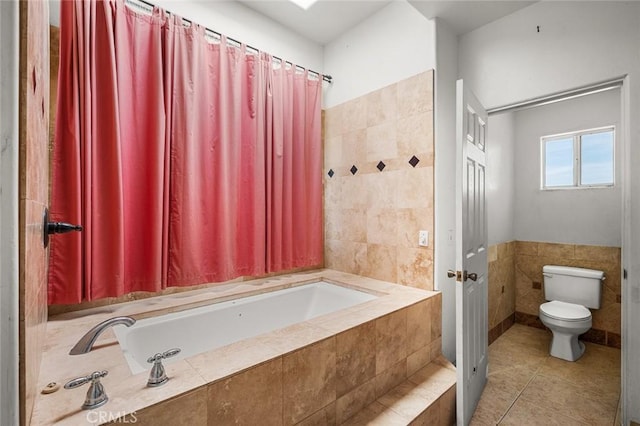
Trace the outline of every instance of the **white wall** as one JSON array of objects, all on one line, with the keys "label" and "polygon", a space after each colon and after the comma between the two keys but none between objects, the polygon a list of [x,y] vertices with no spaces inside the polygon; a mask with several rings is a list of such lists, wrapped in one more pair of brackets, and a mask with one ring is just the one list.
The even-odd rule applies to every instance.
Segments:
[{"label": "white wall", "polygon": [[435,67],[435,23],[427,19],[404,0],[393,2],[327,45],[324,50],[324,71],[335,79],[330,86],[325,85],[324,98],[324,108],[329,108]]},{"label": "white wall", "polygon": [[456,171],[455,167],[456,145],[456,110],[455,99],[458,61],[457,56],[457,36],[445,21],[436,18],[436,61],[435,84],[435,198],[435,235],[434,274],[435,288],[442,291],[443,296],[442,305],[442,352],[449,360],[454,361],[456,352],[455,325],[455,281],[445,276],[448,269],[455,270],[456,262],[455,253],[455,193]]},{"label": "white wall", "polygon": [[486,190],[488,219],[488,245],[493,245],[514,240],[514,199],[516,188],[514,177],[514,151],[516,143],[514,113],[507,112],[490,116],[488,123],[487,164]]},{"label": "white wall", "polygon": [[460,73],[486,107],[491,108],[562,91],[623,75],[637,68],[639,57],[638,52],[640,31],[638,27],[640,4],[633,2],[569,2],[539,2],[460,37],[459,51]]},{"label": "white wall", "polygon": [[[269,18],[235,1],[214,1],[192,0],[188,1],[174,0],[151,0],[150,2],[171,12],[244,43],[309,69],[319,72],[323,72],[323,46],[301,36]],[[59,26],[59,0],[50,0],[50,6],[51,10],[50,21],[53,25]]]},{"label": "white wall", "polygon": [[623,372],[623,425],[630,420],[640,421],[640,363],[640,328],[632,326],[640,322],[640,223],[640,122],[636,119],[640,114],[640,3],[636,2],[538,2],[517,12],[462,36],[459,43],[459,71],[487,107],[496,107],[626,75],[622,119],[628,126],[623,142],[623,172],[628,174],[624,189],[630,196],[623,240],[623,263],[628,272],[628,278],[623,284]]},{"label": "white wall", "polygon": [[620,89],[605,92],[558,103],[525,110],[515,113],[517,147],[515,153],[515,184],[517,189],[515,199],[515,234],[517,240],[612,246],[619,247],[621,243],[622,227],[622,201],[620,163],[621,146],[620,137],[616,138],[615,186],[611,188],[563,190],[540,190],[541,157],[540,148],[540,137],[555,134],[613,125],[620,130]]},{"label": "white wall", "polygon": [[[405,0],[396,0],[324,47],[299,35],[267,17],[235,1],[198,1],[154,0],[153,3],[174,13],[257,48],[307,68],[333,76],[333,83],[324,85],[324,108],[332,107],[435,67],[435,24],[417,11]],[[59,0],[51,0],[51,23],[59,26]]]},{"label": "white wall", "polygon": [[18,211],[19,207],[18,180],[18,113],[19,15],[18,1],[0,1],[0,55],[3,59],[0,63],[0,425],[17,425],[19,421],[18,390],[18,297],[19,282],[18,271],[18,232],[19,226]]}]

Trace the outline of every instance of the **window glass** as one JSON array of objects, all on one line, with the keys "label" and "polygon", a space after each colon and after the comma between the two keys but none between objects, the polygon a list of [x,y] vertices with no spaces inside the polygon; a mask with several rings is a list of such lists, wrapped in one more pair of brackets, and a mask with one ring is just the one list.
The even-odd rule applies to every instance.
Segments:
[{"label": "window glass", "polygon": [[544,144],[545,152],[545,187],[572,186],[574,183],[574,174],[573,167],[574,163],[573,144],[573,137],[560,139],[548,140]]},{"label": "window glass", "polygon": [[613,131],[608,131],[581,135],[581,176],[580,183],[583,185],[610,185],[614,183],[614,136]]},{"label": "window glass", "polygon": [[615,166],[615,127],[611,127],[579,131],[560,135],[541,137],[542,157],[541,172],[542,189],[614,186]]}]

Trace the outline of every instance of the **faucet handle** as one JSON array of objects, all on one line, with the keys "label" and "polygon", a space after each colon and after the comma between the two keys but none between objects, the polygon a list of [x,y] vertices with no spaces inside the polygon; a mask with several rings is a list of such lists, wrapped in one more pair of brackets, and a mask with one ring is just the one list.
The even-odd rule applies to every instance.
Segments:
[{"label": "faucet handle", "polygon": [[150,363],[161,362],[163,358],[164,359],[169,358],[175,356],[181,352],[181,348],[174,348],[166,351],[162,353],[157,353],[148,359],[147,362]]},{"label": "faucet handle", "polygon": [[96,371],[86,376],[73,379],[64,385],[64,389],[74,389],[90,382],[90,386],[87,392],[85,400],[81,408],[84,409],[91,409],[99,407],[103,405],[108,401],[108,397],[100,380],[108,374],[108,371],[105,370],[101,371]]},{"label": "faucet handle", "polygon": [[181,351],[181,349],[179,348],[173,348],[168,350],[163,353],[162,354],[163,359],[169,358],[178,355]]},{"label": "faucet handle", "polygon": [[166,374],[164,367],[161,360],[175,356],[181,352],[181,349],[177,348],[173,348],[162,353],[157,353],[151,357],[146,361],[149,363],[153,363],[148,380],[147,385],[149,387],[156,387],[166,383],[169,379]]}]

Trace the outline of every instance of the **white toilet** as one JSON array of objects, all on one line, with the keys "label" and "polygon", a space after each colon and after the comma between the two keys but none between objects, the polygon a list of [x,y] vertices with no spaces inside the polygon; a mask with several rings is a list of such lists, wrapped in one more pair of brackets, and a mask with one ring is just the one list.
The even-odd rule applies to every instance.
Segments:
[{"label": "white toilet", "polygon": [[588,308],[597,309],[601,307],[602,281],[604,277],[604,272],[596,270],[563,266],[545,265],[543,269],[544,290],[545,298],[548,302],[541,305],[539,311],[539,316],[542,323],[552,331],[553,335],[551,344],[550,355],[559,358],[569,361],[576,361],[582,356],[585,350],[585,345],[578,340],[578,336],[588,331],[592,326],[592,315]]}]

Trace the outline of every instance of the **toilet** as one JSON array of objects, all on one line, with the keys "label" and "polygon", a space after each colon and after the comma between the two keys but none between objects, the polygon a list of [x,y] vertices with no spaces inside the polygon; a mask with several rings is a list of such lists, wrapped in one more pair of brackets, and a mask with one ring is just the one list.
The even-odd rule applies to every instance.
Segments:
[{"label": "toilet", "polygon": [[551,330],[553,334],[550,351],[550,355],[568,361],[577,361],[584,353],[586,345],[578,340],[578,336],[588,331],[592,326],[592,315],[588,308],[599,309],[601,305],[603,271],[572,267],[549,265],[544,265],[543,269],[544,295],[547,302],[541,305],[539,311],[539,317],[543,324]]}]

